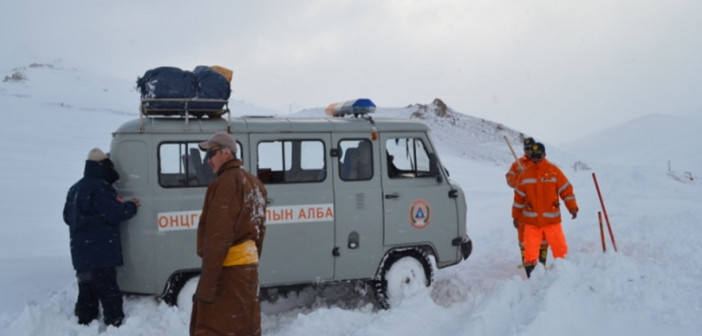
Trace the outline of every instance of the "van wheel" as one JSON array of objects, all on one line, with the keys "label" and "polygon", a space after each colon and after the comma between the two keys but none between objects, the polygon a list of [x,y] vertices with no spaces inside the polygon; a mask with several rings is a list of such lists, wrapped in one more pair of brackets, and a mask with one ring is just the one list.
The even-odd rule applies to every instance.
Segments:
[{"label": "van wheel", "polygon": [[186,281],[185,283],[179,292],[177,296],[177,306],[183,311],[189,312],[192,311],[193,301],[193,297],[197,288],[197,285],[199,281],[200,276],[195,276]]},{"label": "van wheel", "polygon": [[[170,306],[180,306],[186,301],[181,297],[185,295],[189,294],[184,292],[190,291],[189,296],[187,301],[191,301],[193,295],[199,278],[199,272],[180,272],[173,275],[169,278],[166,290],[162,296],[162,300]],[[192,283],[194,279],[194,286]]]},{"label": "van wheel", "polygon": [[381,265],[378,277],[374,284],[376,299],[380,308],[384,309],[388,309],[399,304],[403,299],[413,295],[420,290],[431,285],[433,278],[433,270],[429,259],[426,253],[419,249],[409,249],[391,253],[384,260]]}]

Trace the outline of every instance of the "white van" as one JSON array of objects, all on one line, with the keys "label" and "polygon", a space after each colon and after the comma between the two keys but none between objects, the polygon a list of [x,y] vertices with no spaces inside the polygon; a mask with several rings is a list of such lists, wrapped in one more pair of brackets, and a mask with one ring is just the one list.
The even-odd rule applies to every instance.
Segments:
[{"label": "white van", "polygon": [[159,295],[172,305],[186,281],[198,275],[201,261],[196,254],[196,231],[207,185],[216,177],[196,146],[217,131],[228,131],[238,143],[237,156],[243,160],[243,167],[263,181],[268,191],[266,222],[267,229],[259,268],[261,290],[344,280],[358,280],[371,284],[380,307],[387,308],[409,288],[430,285],[433,277],[432,256],[438,268],[454,265],[471,255],[472,243],[466,232],[466,206],[464,194],[459,185],[451,181],[446,170],[441,166],[427,126],[419,121],[394,119],[376,120],[368,116],[375,106],[367,99],[328,109],[338,115],[307,119],[258,117],[232,118],[226,106],[223,111],[193,113],[186,108],[181,113],[152,111],[142,105],[140,118],[125,123],[114,132],[109,154],[122,178],[114,186],[124,198],[139,197],[143,203],[137,215],[122,226],[124,266],[118,269],[118,282],[123,292]]}]

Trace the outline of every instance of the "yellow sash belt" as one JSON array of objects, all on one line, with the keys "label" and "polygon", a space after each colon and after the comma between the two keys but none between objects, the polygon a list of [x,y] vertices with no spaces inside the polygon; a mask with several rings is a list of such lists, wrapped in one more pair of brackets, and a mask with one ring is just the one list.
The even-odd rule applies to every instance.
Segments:
[{"label": "yellow sash belt", "polygon": [[257,248],[253,240],[248,240],[233,246],[229,247],[228,253],[223,262],[222,265],[226,267],[229,266],[242,265],[253,264],[258,262],[258,253]]}]

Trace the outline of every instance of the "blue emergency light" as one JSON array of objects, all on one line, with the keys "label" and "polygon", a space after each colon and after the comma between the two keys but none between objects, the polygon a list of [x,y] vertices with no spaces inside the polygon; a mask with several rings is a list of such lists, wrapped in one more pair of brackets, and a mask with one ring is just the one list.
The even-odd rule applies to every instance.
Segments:
[{"label": "blue emergency light", "polygon": [[346,115],[351,115],[351,114],[355,116],[368,114],[374,112],[377,106],[369,99],[365,98],[361,98],[357,99],[339,103],[335,103],[331,104],[327,107],[325,111],[327,115],[334,116],[338,116],[342,117]]}]

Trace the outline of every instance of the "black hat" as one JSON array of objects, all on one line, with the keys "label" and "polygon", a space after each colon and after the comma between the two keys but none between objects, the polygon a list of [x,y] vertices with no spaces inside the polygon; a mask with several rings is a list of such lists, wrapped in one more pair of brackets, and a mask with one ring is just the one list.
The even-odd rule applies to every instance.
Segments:
[{"label": "black hat", "polygon": [[534,143],[534,144],[530,146],[531,152],[532,150],[532,155],[540,155],[545,154],[545,148],[543,144],[541,143]]},{"label": "black hat", "polygon": [[524,139],[523,144],[524,148],[526,149],[532,145],[535,144],[535,140],[531,137],[529,137]]}]

